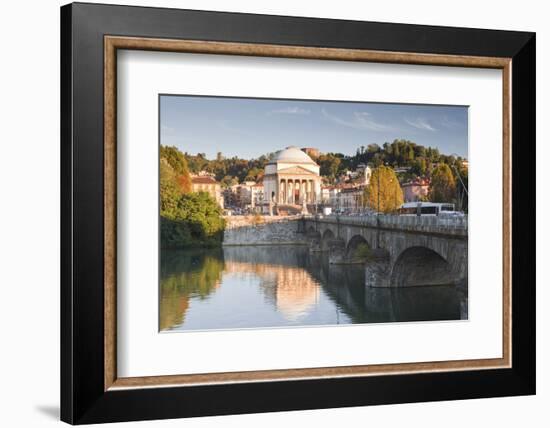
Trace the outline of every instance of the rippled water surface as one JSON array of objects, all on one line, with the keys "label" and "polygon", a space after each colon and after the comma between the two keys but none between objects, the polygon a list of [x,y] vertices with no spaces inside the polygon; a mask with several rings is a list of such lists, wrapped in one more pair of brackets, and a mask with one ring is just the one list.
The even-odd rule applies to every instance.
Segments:
[{"label": "rippled water surface", "polygon": [[253,328],[408,321],[449,320],[460,319],[460,307],[464,300],[453,286],[386,288],[375,288],[365,287],[365,274],[362,265],[330,265],[322,253],[311,254],[306,246],[253,246],[205,250],[163,250],[161,256],[160,311],[160,329],[179,331],[188,330]]}]

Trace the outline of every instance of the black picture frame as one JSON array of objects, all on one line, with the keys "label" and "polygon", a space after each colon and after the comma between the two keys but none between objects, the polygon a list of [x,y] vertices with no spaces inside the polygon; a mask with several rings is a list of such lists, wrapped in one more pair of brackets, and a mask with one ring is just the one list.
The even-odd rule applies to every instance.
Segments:
[{"label": "black picture frame", "polygon": [[[61,420],[77,424],[338,407],[522,395],[535,393],[535,81],[535,33],[291,17],[75,3],[61,7]],[[104,160],[103,139],[104,35],[358,49],[436,54],[502,57],[512,58],[512,208],[512,251],[512,368],[461,371],[337,378],[119,390],[104,390],[104,232]]]}]

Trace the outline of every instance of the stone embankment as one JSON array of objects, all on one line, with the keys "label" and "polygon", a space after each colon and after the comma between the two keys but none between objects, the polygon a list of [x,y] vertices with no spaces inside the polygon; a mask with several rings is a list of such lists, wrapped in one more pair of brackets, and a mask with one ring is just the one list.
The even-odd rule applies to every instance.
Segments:
[{"label": "stone embankment", "polygon": [[301,215],[291,216],[229,216],[225,218],[226,222],[226,226],[223,243],[224,246],[262,245],[307,245],[308,241],[302,230]]}]

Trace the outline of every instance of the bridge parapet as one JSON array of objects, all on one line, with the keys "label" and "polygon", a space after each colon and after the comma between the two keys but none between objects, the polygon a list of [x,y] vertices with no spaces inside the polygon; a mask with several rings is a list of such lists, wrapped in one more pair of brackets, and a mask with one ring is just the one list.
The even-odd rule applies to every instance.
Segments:
[{"label": "bridge parapet", "polygon": [[392,229],[417,232],[434,233],[440,233],[467,237],[468,233],[468,216],[447,218],[432,216],[424,216],[374,215],[368,216],[327,216],[323,217],[319,216],[306,216],[304,220],[311,220],[323,223],[346,225],[360,227]]}]

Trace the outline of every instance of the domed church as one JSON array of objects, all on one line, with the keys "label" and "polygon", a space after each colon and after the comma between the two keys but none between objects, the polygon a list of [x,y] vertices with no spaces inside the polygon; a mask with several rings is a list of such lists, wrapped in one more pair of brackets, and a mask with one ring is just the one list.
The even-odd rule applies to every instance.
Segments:
[{"label": "domed church", "polygon": [[277,152],[273,158],[265,167],[265,173],[263,181],[264,187],[264,193],[266,200],[271,201],[275,204],[284,205],[295,205],[312,204],[320,200],[321,185],[320,168],[306,153],[297,147],[292,146]]}]

